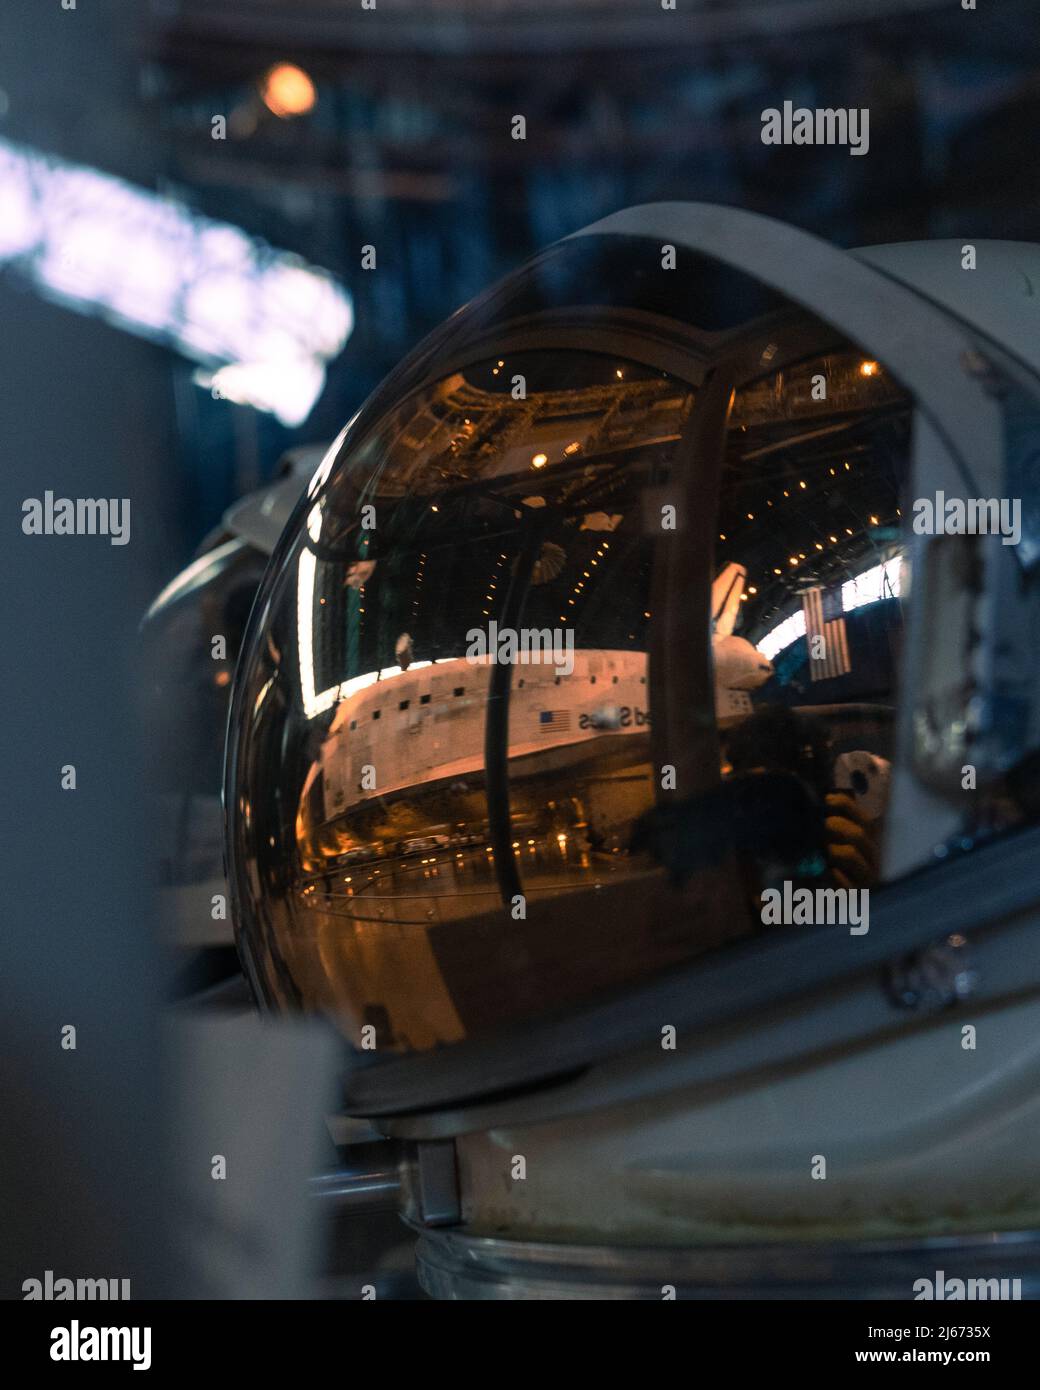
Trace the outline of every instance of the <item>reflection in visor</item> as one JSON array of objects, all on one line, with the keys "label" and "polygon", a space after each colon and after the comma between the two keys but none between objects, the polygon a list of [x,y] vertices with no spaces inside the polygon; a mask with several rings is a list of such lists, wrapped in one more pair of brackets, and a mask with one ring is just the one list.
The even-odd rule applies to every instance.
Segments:
[{"label": "reflection in visor", "polygon": [[[696,404],[692,386],[626,359],[574,350],[491,356],[407,397],[362,439],[351,439],[304,511],[294,547],[269,598],[269,622],[242,670],[235,839],[244,946],[260,991],[270,1000],[334,1013],[357,1046],[404,1051],[430,1049],[621,986],[757,929],[762,863],[775,853],[775,826],[750,824],[748,857],[676,861],[654,816],[669,770],[656,766],[651,737],[666,692],[649,684],[655,556],[671,474]],[[887,767],[901,610],[899,521],[908,445],[908,403],[881,366],[864,373],[860,354],[836,351],[778,369],[737,393],[729,420],[711,595],[670,594],[691,625],[705,624],[714,675],[702,717],[720,732],[719,777],[749,806],[762,786],[759,820],[782,820],[800,867],[828,877],[836,871],[824,819],[839,756],[861,751]],[[810,647],[814,635],[837,644],[822,667]],[[876,875],[876,860],[858,846],[864,873]],[[829,384],[823,404],[813,393],[820,376]]]}]

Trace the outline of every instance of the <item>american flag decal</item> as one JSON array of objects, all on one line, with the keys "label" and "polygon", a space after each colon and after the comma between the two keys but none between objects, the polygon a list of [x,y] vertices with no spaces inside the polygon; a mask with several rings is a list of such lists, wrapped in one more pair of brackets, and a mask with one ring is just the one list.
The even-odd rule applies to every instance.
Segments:
[{"label": "american flag decal", "polygon": [[843,613],[841,588],[829,591],[819,587],[812,587],[803,596],[803,601],[811,678],[813,682],[843,675],[851,671],[846,625]]},{"label": "american flag decal", "polygon": [[539,715],[539,732],[569,732],[571,725],[571,714],[569,710],[540,710]]}]

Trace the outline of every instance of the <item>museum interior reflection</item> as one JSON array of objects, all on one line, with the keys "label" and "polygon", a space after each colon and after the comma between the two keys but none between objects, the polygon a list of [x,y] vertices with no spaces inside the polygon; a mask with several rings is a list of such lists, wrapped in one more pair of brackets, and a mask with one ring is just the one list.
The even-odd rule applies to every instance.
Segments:
[{"label": "museum interior reflection", "polygon": [[[357,1043],[371,1027],[381,1046],[413,1051],[453,1041],[499,1022],[653,971],[762,927],[739,911],[724,929],[659,910],[669,876],[644,832],[657,795],[651,739],[656,698],[649,681],[657,511],[696,404],[694,385],[607,353],[543,350],[480,361],[404,399],[315,485],[269,638],[266,681],[257,685],[255,721],[291,714],[281,746],[279,816],[291,822],[294,853],[251,866],[269,879],[269,923],[284,973],[279,985],[304,1005],[337,1013]],[[854,806],[828,848],[838,882],[873,881],[891,750],[893,691],[901,631],[901,511],[909,448],[910,404],[881,364],[842,346],[767,371],[736,393],[728,421],[709,622],[722,779],[775,770],[801,778],[822,800],[838,786]],[[579,916],[597,933],[594,953],[572,942]],[[505,744],[505,779],[493,776],[496,747]],[[824,637],[825,660],[812,656],[813,637]]]}]

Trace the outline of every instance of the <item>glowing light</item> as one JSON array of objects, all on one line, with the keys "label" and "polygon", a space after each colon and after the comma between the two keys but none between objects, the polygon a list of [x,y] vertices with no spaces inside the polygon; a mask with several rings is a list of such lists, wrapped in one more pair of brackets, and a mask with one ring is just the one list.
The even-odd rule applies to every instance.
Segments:
[{"label": "glowing light", "polygon": [[865,377],[872,377],[877,375],[880,371],[879,362],[871,360],[864,360],[860,365],[860,374]]},{"label": "glowing light", "polygon": [[781,622],[763,637],[756,645],[757,650],[772,662],[778,653],[806,634],[804,611],[800,607],[796,612]]},{"label": "glowing light", "polygon": [[871,568],[842,585],[843,610],[847,612],[882,599],[899,597],[901,593],[901,559],[898,555],[880,565]]},{"label": "glowing light", "polygon": [[209,388],[215,397],[246,405],[277,416],[282,423],[290,427],[303,424],[324,387],[325,373],[320,363],[313,359],[279,363],[234,363],[211,372],[198,368],[193,374],[194,384]]},{"label": "glowing light", "polygon": [[532,457],[532,465],[535,469],[539,469],[546,465],[548,461],[547,455],[543,453],[538,453]]},{"label": "glowing light", "polygon": [[328,477],[336,457],[349,430],[357,417],[356,413],[328,448],[310,481],[307,488],[307,496],[312,499],[320,491]]},{"label": "glowing light", "polygon": [[273,66],[265,75],[261,89],[261,98],[272,113],[281,118],[286,118],[305,114],[314,108],[317,98],[315,84],[305,71],[293,64],[280,63]]},{"label": "glowing light", "polygon": [[[100,315],[120,327],[174,349],[202,364],[195,383],[231,400],[275,413],[286,425],[302,424],[324,386],[324,363],[340,352],[353,328],[351,298],[329,275],[228,225],[197,216],[188,207],[89,168],[70,164],[0,140],[0,263],[9,259],[47,297],[75,311]],[[221,376],[224,366],[238,369]]]}]

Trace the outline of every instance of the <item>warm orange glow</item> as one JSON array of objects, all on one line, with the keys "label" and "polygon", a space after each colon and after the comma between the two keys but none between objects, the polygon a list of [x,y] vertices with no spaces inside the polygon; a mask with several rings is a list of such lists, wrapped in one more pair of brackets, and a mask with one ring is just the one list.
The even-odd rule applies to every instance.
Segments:
[{"label": "warm orange glow", "polygon": [[860,373],[866,377],[871,377],[877,375],[880,370],[878,361],[866,360],[860,364]]},{"label": "warm orange glow", "polygon": [[301,115],[312,110],[316,103],[317,97],[315,86],[308,74],[294,64],[280,63],[273,66],[264,77],[261,92],[262,99],[272,113],[283,118]]},{"label": "warm orange glow", "polygon": [[537,469],[541,468],[548,462],[547,455],[543,453],[539,453],[532,457],[532,466]]}]

